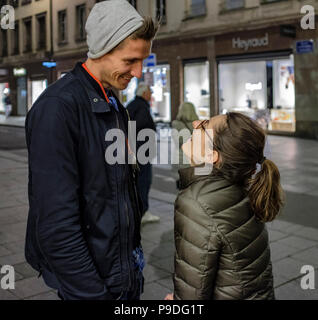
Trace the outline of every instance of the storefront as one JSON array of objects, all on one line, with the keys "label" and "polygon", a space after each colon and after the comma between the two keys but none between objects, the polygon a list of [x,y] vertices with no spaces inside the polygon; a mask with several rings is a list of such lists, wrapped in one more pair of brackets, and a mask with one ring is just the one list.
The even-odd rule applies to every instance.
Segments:
[{"label": "storefront", "polygon": [[220,36],[216,37],[216,53],[218,84],[218,101],[219,113],[225,113],[231,111],[241,112],[258,121],[261,126],[268,131],[272,131],[294,133],[296,129],[295,104],[295,73],[293,49],[294,39],[282,35],[279,27],[268,29]]},{"label": "storefront", "polygon": [[9,73],[7,69],[3,68],[0,68],[0,114],[5,112],[5,105],[4,100],[6,95],[11,93],[10,92],[9,79],[8,77]]},{"label": "storefront", "polygon": [[16,93],[14,101],[14,115],[25,116],[32,106],[33,104],[41,94],[48,86],[48,80],[50,77],[50,70],[42,65],[42,61],[30,64],[21,64],[20,66],[13,68],[13,81]]},{"label": "storefront", "polygon": [[4,102],[6,95],[10,93],[9,84],[10,83],[5,82],[4,83],[0,83],[0,114],[3,113],[5,113],[5,102]]},{"label": "storefront", "polygon": [[27,100],[28,96],[27,81],[27,72],[26,68],[25,68],[19,67],[21,68],[14,68],[13,71],[14,81],[16,85],[16,90],[17,94],[16,95],[16,114],[20,116],[25,116],[27,112]]},{"label": "storefront", "polygon": [[267,57],[257,56],[239,60],[218,60],[219,106],[220,113],[225,113],[229,111],[235,111],[244,113],[252,118],[256,119],[266,129],[273,131],[280,131],[295,132],[295,91],[294,68],[294,61],[292,53],[275,57]]},{"label": "storefront", "polygon": [[47,79],[40,79],[36,80],[31,80],[31,106],[48,86],[48,82]]},{"label": "storefront", "polygon": [[192,61],[184,61],[184,68],[183,72],[184,76],[184,102],[191,102],[195,106],[196,112],[200,119],[206,119],[210,118],[210,93],[209,70],[209,62],[206,60],[197,60]]},{"label": "storefront", "polygon": [[171,120],[171,104],[170,81],[170,66],[167,64],[163,64],[148,68],[143,68],[143,75],[141,79],[133,78],[126,89],[121,92],[121,99],[125,107],[132,100],[134,99],[136,90],[139,82],[143,82],[147,83],[150,87],[152,91],[151,112],[155,121],[170,122]]}]

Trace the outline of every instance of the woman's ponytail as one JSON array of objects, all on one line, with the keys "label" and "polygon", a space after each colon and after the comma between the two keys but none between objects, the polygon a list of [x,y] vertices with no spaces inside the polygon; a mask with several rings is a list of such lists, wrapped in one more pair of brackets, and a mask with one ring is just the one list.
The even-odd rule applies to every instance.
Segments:
[{"label": "woman's ponytail", "polygon": [[276,165],[270,159],[265,159],[261,165],[261,169],[249,182],[248,194],[249,196],[252,209],[255,215],[260,221],[264,222],[268,222],[273,220],[277,216],[281,209],[283,205],[284,201],[284,193],[280,184],[280,174],[278,169]]}]

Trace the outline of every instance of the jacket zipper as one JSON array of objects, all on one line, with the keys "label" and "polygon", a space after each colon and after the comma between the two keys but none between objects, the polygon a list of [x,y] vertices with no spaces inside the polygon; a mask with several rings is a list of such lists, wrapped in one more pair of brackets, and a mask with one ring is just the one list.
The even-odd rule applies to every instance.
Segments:
[{"label": "jacket zipper", "polygon": [[[131,285],[131,274],[130,276],[131,268],[129,256],[129,252],[130,244],[129,238],[130,222],[129,217],[127,204],[125,194],[125,190],[123,186],[122,188],[123,194],[125,202],[125,211],[127,222],[127,252],[126,250],[127,258],[128,268],[129,286],[130,289]],[[116,121],[118,130],[120,127],[117,112],[115,110]]]},{"label": "jacket zipper", "polygon": [[[138,213],[141,220],[141,211],[139,205],[138,197],[136,187],[136,177],[135,170],[140,170],[137,160],[136,158],[136,168],[133,168],[132,172],[133,176],[133,184],[134,192],[137,208]],[[128,121],[128,129],[130,133],[130,121],[131,121],[129,113],[127,109],[125,109],[126,113],[127,113]]]}]

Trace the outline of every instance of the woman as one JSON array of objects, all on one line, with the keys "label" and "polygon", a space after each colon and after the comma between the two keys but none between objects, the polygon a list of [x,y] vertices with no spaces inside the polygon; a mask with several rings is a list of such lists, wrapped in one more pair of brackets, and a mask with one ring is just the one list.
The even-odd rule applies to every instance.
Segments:
[{"label": "woman", "polygon": [[[172,128],[176,130],[172,130],[172,136],[175,146],[172,150],[178,151],[173,154],[173,164],[172,166],[176,175],[178,170],[178,169],[185,168],[190,166],[189,162],[184,158],[183,153],[181,148],[183,143],[192,135],[193,129],[192,123],[200,118],[198,116],[196,113],[195,108],[193,104],[189,102],[185,102],[180,105],[178,113],[176,119],[172,123]],[[177,178],[177,188],[179,188],[179,181]],[[183,130],[184,135],[180,134]]]},{"label": "woman", "polygon": [[[165,299],[197,300],[218,299],[274,299],[273,280],[269,243],[265,222],[272,221],[281,210],[283,193],[280,184],[280,175],[277,167],[272,161],[264,157],[263,152],[266,138],[263,130],[249,118],[239,113],[229,113],[225,115],[220,115],[205,121],[196,121],[192,124],[195,129],[191,138],[182,147],[183,151],[191,160],[193,167],[179,170],[181,190],[175,203],[175,243],[176,249],[174,283],[174,295],[170,294]],[[195,175],[199,162],[213,166],[212,172],[207,175]]]}]

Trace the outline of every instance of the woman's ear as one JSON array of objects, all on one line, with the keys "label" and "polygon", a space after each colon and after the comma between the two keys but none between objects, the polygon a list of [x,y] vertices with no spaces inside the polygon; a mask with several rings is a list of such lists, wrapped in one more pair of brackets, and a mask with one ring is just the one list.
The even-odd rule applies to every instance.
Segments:
[{"label": "woman's ear", "polygon": [[207,162],[211,164],[216,164],[218,162],[219,158],[219,153],[215,150],[212,151],[211,149],[212,152],[209,152],[208,156],[207,157]]},{"label": "woman's ear", "polygon": [[213,164],[216,164],[217,163],[219,159],[219,155],[218,151],[214,150],[213,151]]}]

